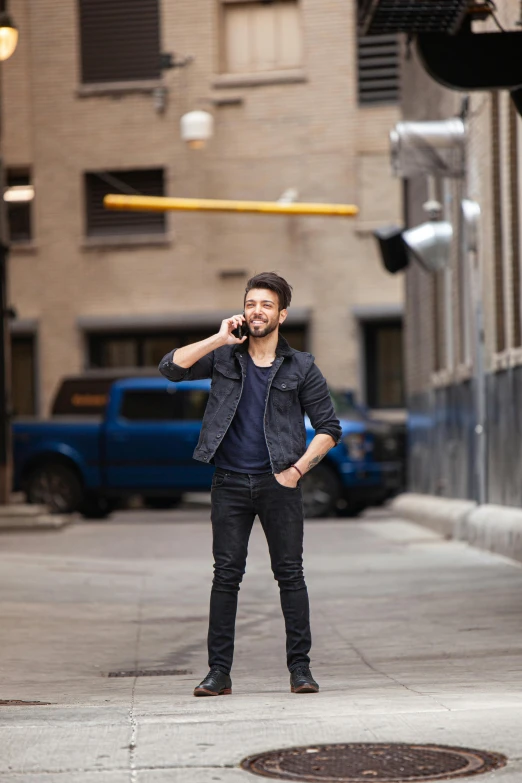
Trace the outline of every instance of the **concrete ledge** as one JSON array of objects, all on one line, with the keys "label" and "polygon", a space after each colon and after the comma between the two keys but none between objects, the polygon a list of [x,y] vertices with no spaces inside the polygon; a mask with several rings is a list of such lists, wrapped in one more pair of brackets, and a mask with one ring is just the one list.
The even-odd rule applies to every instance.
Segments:
[{"label": "concrete ledge", "polygon": [[391,508],[397,516],[410,520],[434,530],[447,538],[462,538],[457,533],[460,529],[461,523],[478,505],[473,501],[449,499],[430,495],[409,493],[405,493],[394,499],[391,504]]},{"label": "concrete ledge", "polygon": [[508,506],[484,505],[477,508],[460,523],[460,536],[473,546],[507,556],[518,561],[522,561],[522,509]]},{"label": "concrete ledge", "polygon": [[391,510],[398,516],[428,527],[448,538],[463,540],[475,547],[497,553],[522,562],[522,508],[486,504],[481,506],[472,501],[449,499],[436,496],[410,493],[405,493],[394,499],[390,505]]}]

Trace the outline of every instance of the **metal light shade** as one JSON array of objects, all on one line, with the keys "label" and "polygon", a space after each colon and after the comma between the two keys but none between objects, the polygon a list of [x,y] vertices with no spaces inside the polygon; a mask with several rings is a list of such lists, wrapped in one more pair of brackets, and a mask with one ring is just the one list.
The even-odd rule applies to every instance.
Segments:
[{"label": "metal light shade", "polygon": [[187,142],[190,147],[197,148],[204,147],[207,141],[212,137],[213,133],[214,120],[212,115],[206,111],[196,110],[186,114],[181,117],[180,124],[181,137],[183,141]]},{"label": "metal light shade", "polygon": [[4,13],[0,13],[0,61],[5,61],[13,54],[16,48],[18,40],[18,31],[9,16]]},{"label": "metal light shade", "polygon": [[373,231],[373,235],[376,239],[378,243],[382,262],[387,272],[394,274],[405,269],[409,263],[408,253],[403,240],[403,229],[396,226],[384,226]]},{"label": "metal light shade", "polygon": [[448,266],[450,258],[450,248],[453,236],[453,227],[448,221],[430,221],[403,232],[402,238],[408,249],[415,259],[429,272],[437,272]]},{"label": "metal light shade", "polygon": [[399,122],[390,133],[392,167],[395,175],[404,178],[420,175],[431,174],[447,177],[462,177],[465,169],[465,153],[466,129],[461,119],[455,118],[441,121],[409,122]]}]

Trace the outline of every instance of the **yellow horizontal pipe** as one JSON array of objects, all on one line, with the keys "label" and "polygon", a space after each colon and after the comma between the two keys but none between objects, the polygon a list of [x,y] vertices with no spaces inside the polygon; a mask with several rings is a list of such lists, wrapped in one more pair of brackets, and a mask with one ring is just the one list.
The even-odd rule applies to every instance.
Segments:
[{"label": "yellow horizontal pipe", "polygon": [[351,217],[358,214],[358,206],[345,204],[295,203],[286,204],[277,202],[246,201],[175,198],[107,194],[104,199],[104,206],[108,209],[115,210],[160,212],[181,210],[182,211],[201,211],[290,215],[340,216],[345,217]]}]

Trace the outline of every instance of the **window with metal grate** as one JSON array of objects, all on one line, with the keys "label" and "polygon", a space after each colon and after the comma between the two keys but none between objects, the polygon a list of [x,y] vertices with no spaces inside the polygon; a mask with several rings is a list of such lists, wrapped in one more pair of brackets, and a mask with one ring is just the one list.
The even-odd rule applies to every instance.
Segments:
[{"label": "window with metal grate", "polygon": [[389,103],[393,104],[399,102],[400,92],[400,76],[399,43],[397,35],[378,35],[374,36],[359,36],[358,41],[358,99],[360,105]]},{"label": "window with metal grate", "polygon": [[166,231],[165,213],[141,212],[111,211],[104,208],[103,199],[106,194],[119,192],[152,196],[164,196],[164,173],[162,169],[152,169],[148,170],[138,170],[85,173],[86,236],[95,237],[146,234],[160,234]]},{"label": "window with metal grate", "polygon": [[79,14],[81,53],[81,66],[82,80],[83,84],[156,79],[160,78],[160,51],[159,0],[79,0]]}]

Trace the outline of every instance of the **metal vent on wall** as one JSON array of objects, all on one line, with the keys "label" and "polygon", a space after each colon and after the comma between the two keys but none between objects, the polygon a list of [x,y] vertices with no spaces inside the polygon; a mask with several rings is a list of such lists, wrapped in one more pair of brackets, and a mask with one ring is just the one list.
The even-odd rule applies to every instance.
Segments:
[{"label": "metal vent on wall", "polygon": [[162,169],[156,169],[146,170],[140,170],[85,173],[85,192],[87,231],[87,236],[94,237],[99,236],[164,233],[166,228],[165,214],[153,212],[113,212],[105,209],[103,205],[103,199],[105,195],[118,189],[129,192],[150,196],[164,196],[164,173]]},{"label": "metal vent on wall", "polygon": [[159,0],[79,0],[79,12],[82,82],[86,84],[135,80],[151,80],[160,78],[160,35]]},{"label": "metal vent on wall", "polygon": [[459,29],[469,4],[469,0],[359,0],[358,4],[359,12],[359,31],[361,35],[406,32],[412,33],[423,32],[454,33]]},{"label": "metal vent on wall", "polygon": [[380,35],[376,36],[363,36],[358,38],[358,99],[360,105],[382,103],[398,103],[400,96],[400,77],[399,44],[397,36],[393,35]]}]

